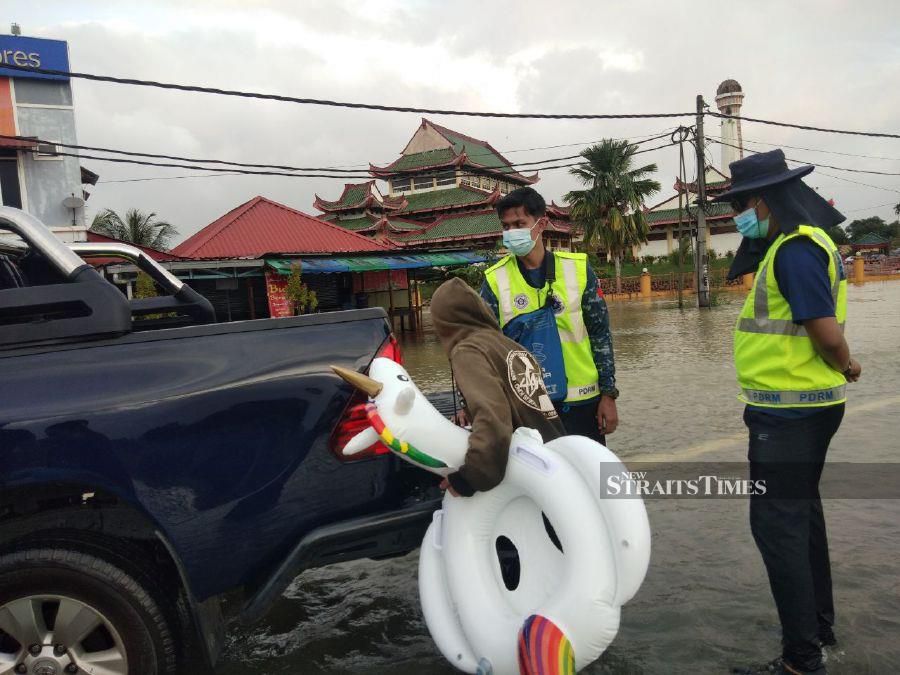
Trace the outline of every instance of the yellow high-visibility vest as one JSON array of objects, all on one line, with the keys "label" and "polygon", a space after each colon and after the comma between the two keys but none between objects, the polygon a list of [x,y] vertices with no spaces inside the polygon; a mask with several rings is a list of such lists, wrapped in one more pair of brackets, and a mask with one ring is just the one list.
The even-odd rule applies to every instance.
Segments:
[{"label": "yellow high-visibility vest", "polygon": [[845,402],[846,377],[835,370],[818,354],[804,327],[793,322],[789,303],[780,291],[775,276],[774,262],[779,249],[787,242],[798,237],[807,237],[829,255],[828,272],[835,304],[837,322],[843,327],[846,319],[847,300],[847,281],[839,251],[823,229],[801,224],[792,234],[779,236],[770,247],[758,269],[754,283],[741,312],[734,331],[734,360],[741,389],[740,400],[756,406],[779,408],[822,407]]},{"label": "yellow high-visibility vest", "polygon": [[560,337],[567,384],[565,402],[575,402],[590,399],[599,395],[599,378],[581,308],[582,297],[587,285],[587,254],[554,251],[552,255],[555,267],[555,280],[541,289],[532,288],[520,272],[515,256],[508,255],[486,270],[485,275],[488,285],[498,300],[499,312],[499,321],[501,328],[517,316],[538,310],[546,300],[548,292],[560,301],[554,309],[556,324]]}]

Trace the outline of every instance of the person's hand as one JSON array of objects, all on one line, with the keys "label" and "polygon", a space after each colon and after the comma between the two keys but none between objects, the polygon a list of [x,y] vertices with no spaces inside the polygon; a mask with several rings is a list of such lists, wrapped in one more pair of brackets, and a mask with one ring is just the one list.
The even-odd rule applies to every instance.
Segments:
[{"label": "person's hand", "polygon": [[448,478],[444,477],[439,486],[440,489],[448,491],[452,496],[456,497],[460,496],[455,490],[450,483]]},{"label": "person's hand", "polygon": [[862,368],[861,366],[855,359],[851,358],[846,378],[848,382],[856,382],[860,379]]},{"label": "person's hand", "polygon": [[618,424],[618,416],[616,404],[616,400],[610,397],[601,395],[597,411],[597,420],[599,429],[602,434],[611,434],[615,432]]},{"label": "person's hand", "polygon": [[470,422],[466,413],[465,409],[460,409],[450,418],[453,423],[458,426],[463,427],[468,426]]}]

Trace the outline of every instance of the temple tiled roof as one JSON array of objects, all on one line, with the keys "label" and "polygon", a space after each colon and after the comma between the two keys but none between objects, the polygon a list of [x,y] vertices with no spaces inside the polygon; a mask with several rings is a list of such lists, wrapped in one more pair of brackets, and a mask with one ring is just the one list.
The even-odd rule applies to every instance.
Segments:
[{"label": "temple tiled roof", "polygon": [[426,167],[437,166],[442,166],[453,162],[457,159],[457,155],[451,148],[445,148],[410,154],[402,156],[386,168],[396,172],[407,171]]},{"label": "temple tiled roof", "polygon": [[[656,226],[678,222],[678,208],[654,210],[645,213],[646,220],[650,226]],[[730,219],[734,215],[730,205],[723,203],[710,203],[707,210],[707,218],[716,220],[719,219]],[[696,218],[697,210],[697,206],[692,206],[685,210],[683,217],[686,222],[689,213],[692,219]]]},{"label": "temple tiled roof", "polygon": [[461,187],[406,194],[407,205],[397,215],[419,211],[457,206],[466,206],[481,203],[488,203],[499,198],[499,190],[492,193],[474,188],[463,186]]},{"label": "temple tiled roof", "polygon": [[398,173],[429,169],[448,168],[456,166],[468,166],[475,169],[480,169],[490,173],[501,174],[511,181],[525,185],[537,182],[538,178],[536,173],[532,176],[525,176],[516,171],[512,164],[487,142],[457,132],[423,119],[421,126],[430,128],[446,140],[452,146],[413,153],[405,154],[387,166],[381,167],[370,165],[370,175],[384,178]]},{"label": "temple tiled roof", "polygon": [[391,241],[403,245],[420,245],[426,243],[466,238],[495,237],[501,234],[501,226],[496,214],[493,210],[486,210],[477,212],[462,214],[453,214],[441,217],[422,231],[391,237]]},{"label": "temple tiled roof", "polygon": [[445,138],[452,143],[454,152],[459,156],[465,152],[472,161],[479,165],[489,168],[497,169],[506,173],[514,173],[511,163],[507,160],[487,142],[460,133],[434,123],[428,123]]},{"label": "temple tiled roof", "polygon": [[360,216],[362,217],[343,219],[329,216],[326,220],[345,229],[358,232],[372,228],[378,223],[378,218],[370,215]]},{"label": "temple tiled roof", "polygon": [[337,201],[326,201],[316,195],[314,205],[317,209],[327,212],[335,212],[371,208],[379,210],[393,211],[402,208],[405,204],[405,200],[402,196],[394,197],[386,197],[382,195],[375,184],[375,179],[366,182],[357,184],[345,184],[341,195]]}]

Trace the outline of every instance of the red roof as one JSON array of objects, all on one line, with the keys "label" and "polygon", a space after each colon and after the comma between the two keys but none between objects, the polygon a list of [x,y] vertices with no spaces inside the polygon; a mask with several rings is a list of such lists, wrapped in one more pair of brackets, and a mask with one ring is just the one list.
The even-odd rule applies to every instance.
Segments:
[{"label": "red roof", "polygon": [[173,253],[190,258],[209,259],[258,258],[270,254],[329,254],[385,251],[389,249],[380,243],[299,211],[260,196],[257,196],[227,213],[174,248]]},{"label": "red roof", "polygon": [[[87,233],[87,241],[99,243],[120,243],[135,247],[145,252],[155,261],[173,261],[183,259],[177,255],[149,247],[137,245],[130,242],[111,237],[89,230]],[[94,266],[99,267],[109,264],[120,263],[126,262],[120,258],[116,257],[90,257],[88,261]]]}]

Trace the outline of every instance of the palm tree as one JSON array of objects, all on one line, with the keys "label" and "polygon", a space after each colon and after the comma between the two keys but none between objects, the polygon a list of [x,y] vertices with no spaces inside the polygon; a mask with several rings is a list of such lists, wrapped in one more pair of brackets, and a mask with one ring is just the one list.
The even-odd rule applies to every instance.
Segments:
[{"label": "palm tree", "polygon": [[157,220],[155,212],[146,213],[136,209],[128,209],[123,220],[116,212],[110,209],[105,209],[94,216],[91,227],[91,231],[134,244],[161,250],[165,250],[171,238],[178,234],[178,230],[168,222]]},{"label": "palm tree", "polygon": [[648,226],[642,210],[645,199],[660,191],[660,184],[649,176],[658,170],[655,163],[637,168],[633,167],[633,157],[638,147],[625,141],[605,139],[579,153],[586,159],[585,163],[570,169],[570,173],[580,180],[585,189],[571,191],[564,197],[570,205],[572,220],[583,227],[587,245],[602,245],[615,262],[617,292],[621,292],[621,262],[625,252],[637,245],[647,241]]}]

